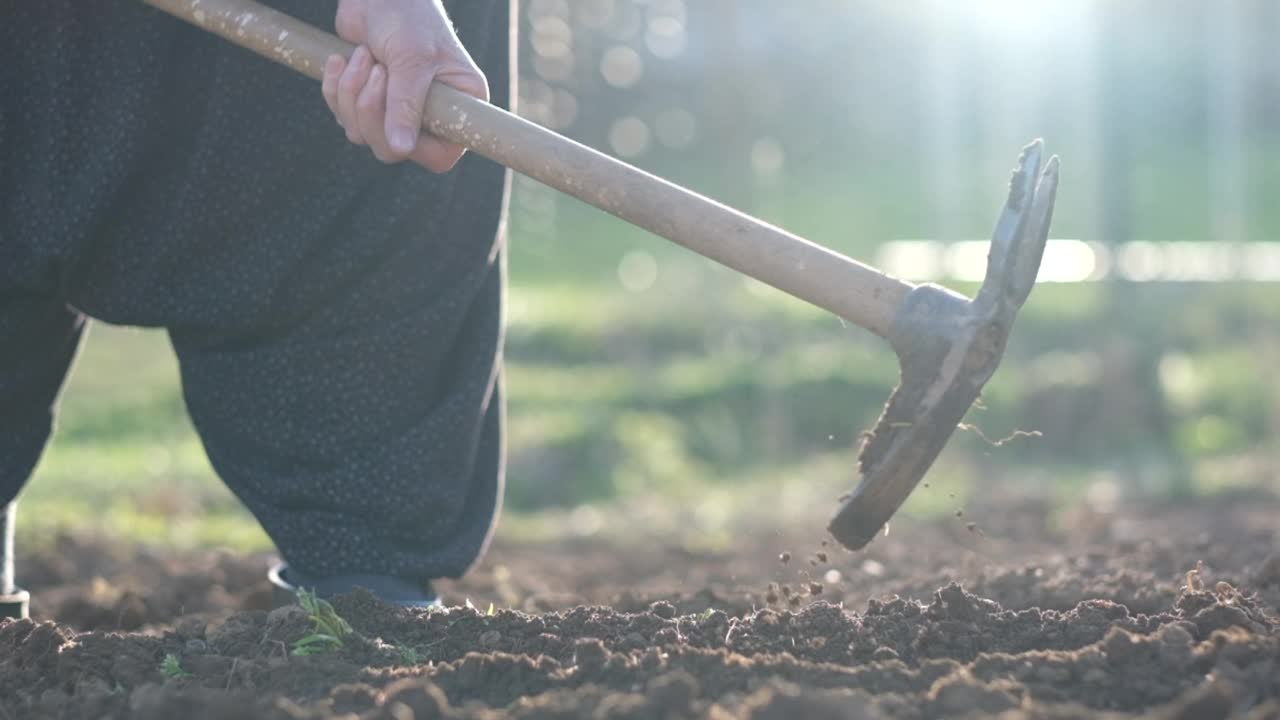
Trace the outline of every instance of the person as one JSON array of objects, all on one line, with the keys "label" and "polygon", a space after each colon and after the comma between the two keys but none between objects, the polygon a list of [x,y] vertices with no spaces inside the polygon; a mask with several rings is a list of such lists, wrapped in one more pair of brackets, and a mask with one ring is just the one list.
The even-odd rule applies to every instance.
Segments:
[{"label": "person", "polygon": [[308,586],[324,598],[364,586],[389,601],[413,606],[439,603],[432,581],[463,576],[484,555],[501,508],[504,457],[502,367],[505,217],[511,178],[506,168],[419,131],[428,87],[442,82],[505,109],[512,106],[511,0],[272,0],[267,5],[343,37],[360,48],[349,58],[330,58],[321,84],[136,1],[0,0],[0,382],[0,503],[19,496],[51,436],[59,395],[90,321],[165,330],[177,359],[185,406],[214,470],[265,529],[283,560],[269,575],[286,591]]}]

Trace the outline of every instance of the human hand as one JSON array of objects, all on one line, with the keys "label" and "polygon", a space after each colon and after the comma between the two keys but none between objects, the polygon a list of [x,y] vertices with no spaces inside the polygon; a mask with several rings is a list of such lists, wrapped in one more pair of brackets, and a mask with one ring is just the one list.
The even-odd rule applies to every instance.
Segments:
[{"label": "human hand", "polygon": [[325,65],[322,86],[323,97],[352,144],[367,146],[384,164],[412,160],[439,174],[450,170],[464,154],[464,148],[423,132],[423,116],[428,89],[436,80],[487,102],[490,98],[487,81],[455,33],[440,0],[339,0],[335,27],[340,37],[358,46],[350,58],[332,55]]}]

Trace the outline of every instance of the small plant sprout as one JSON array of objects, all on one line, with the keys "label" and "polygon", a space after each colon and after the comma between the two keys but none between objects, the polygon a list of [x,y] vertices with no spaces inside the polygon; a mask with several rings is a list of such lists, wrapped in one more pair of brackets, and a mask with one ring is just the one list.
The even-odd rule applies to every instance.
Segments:
[{"label": "small plant sprout", "polygon": [[292,654],[299,656],[313,655],[337,649],[343,646],[344,639],[353,632],[351,626],[340,616],[329,602],[316,596],[313,592],[300,589],[297,594],[299,604],[307,613],[314,627],[314,632],[294,642]]},{"label": "small plant sprout", "polygon": [[420,659],[419,655],[416,649],[410,646],[397,646],[396,650],[398,652],[401,665],[408,666],[413,666],[418,664]]},{"label": "small plant sprout", "polygon": [[161,663],[159,669],[162,674],[167,678],[172,679],[186,679],[194,676],[182,668],[178,657],[172,653],[168,653]]}]

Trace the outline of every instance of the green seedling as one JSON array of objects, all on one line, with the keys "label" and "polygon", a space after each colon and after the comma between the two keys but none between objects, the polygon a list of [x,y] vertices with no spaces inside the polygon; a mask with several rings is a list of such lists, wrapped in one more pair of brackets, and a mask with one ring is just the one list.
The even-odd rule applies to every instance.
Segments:
[{"label": "green seedling", "polygon": [[413,666],[418,664],[420,660],[419,654],[415,648],[408,646],[397,646],[397,651],[399,655],[400,664],[406,666]]},{"label": "green seedling", "polygon": [[307,656],[331,651],[342,647],[345,640],[353,631],[350,625],[340,616],[329,602],[304,589],[300,589],[297,594],[298,603],[307,613],[313,625],[314,632],[296,641],[293,646],[292,654],[296,656]]},{"label": "green seedling", "polygon": [[164,676],[170,679],[186,679],[194,676],[182,668],[179,659],[176,655],[169,653],[165,657],[161,663],[159,669]]}]

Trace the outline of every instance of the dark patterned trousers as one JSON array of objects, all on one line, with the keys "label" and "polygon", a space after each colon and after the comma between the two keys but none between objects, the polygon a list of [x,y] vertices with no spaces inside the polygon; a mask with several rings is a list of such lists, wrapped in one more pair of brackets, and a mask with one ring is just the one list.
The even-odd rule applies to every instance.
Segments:
[{"label": "dark patterned trousers", "polygon": [[[469,153],[452,172],[438,176],[410,163],[388,167],[349,142],[323,102],[318,83],[131,0],[0,0],[0,503],[18,495],[48,443],[61,389],[88,321],[165,329],[178,359],[185,405],[215,471],[260,522],[286,561],[308,574],[386,574],[421,580],[462,575],[481,557],[498,514],[503,485],[502,307],[505,273],[502,241],[508,183],[506,169]],[[459,0],[448,5],[460,36],[489,79],[494,105],[510,107],[510,0]],[[267,4],[333,32],[335,0],[279,0]]]}]

